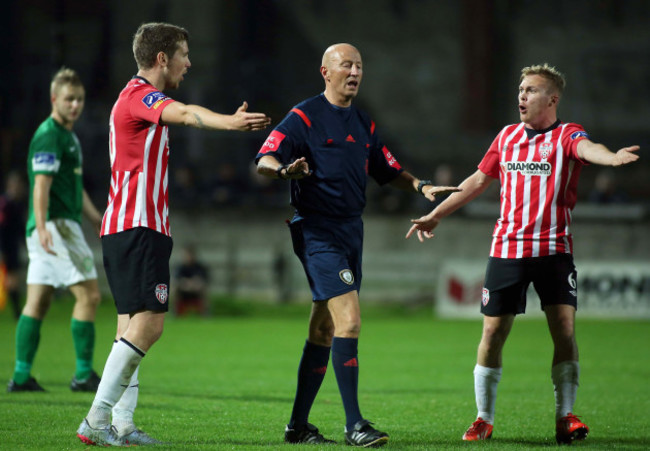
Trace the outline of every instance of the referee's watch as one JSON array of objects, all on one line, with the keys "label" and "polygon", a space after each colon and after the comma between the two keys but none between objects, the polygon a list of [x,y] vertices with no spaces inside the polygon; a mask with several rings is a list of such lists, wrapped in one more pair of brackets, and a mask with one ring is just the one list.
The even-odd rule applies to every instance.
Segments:
[{"label": "referee's watch", "polygon": [[433,182],[430,180],[420,180],[419,184],[418,182],[417,191],[421,194],[423,194],[423,188],[425,185],[429,185],[433,186]]},{"label": "referee's watch", "polygon": [[[275,172],[279,179],[286,180],[288,177],[288,165],[282,165],[278,167]],[[285,170],[285,176],[282,175],[282,171]]]}]

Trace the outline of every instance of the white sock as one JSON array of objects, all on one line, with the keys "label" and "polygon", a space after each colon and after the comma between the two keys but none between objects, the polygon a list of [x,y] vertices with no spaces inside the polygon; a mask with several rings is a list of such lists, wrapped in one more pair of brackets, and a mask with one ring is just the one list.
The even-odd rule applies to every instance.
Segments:
[{"label": "white sock", "polygon": [[101,428],[110,426],[110,422],[111,411],[129,385],[131,378],[145,354],[135,346],[122,338],[114,344],[106,362],[98,389],[92,405],[87,417],[89,425],[93,428]]},{"label": "white sock", "polygon": [[556,409],[556,421],[572,412],[577,395],[577,390],[579,383],[579,377],[580,369],[578,361],[564,361],[552,367],[552,379],[554,386]]},{"label": "white sock", "polygon": [[479,417],[491,425],[494,421],[495,407],[497,393],[497,387],[501,377],[502,368],[492,368],[486,367],[476,364],[474,371],[475,392],[477,409],[478,411],[477,418]]},{"label": "white sock", "polygon": [[134,411],[136,407],[139,393],[139,383],[138,379],[139,365],[133,374],[128,387],[124,392],[119,400],[112,410],[112,424],[116,427],[119,436],[124,436],[136,429],[133,419]]}]

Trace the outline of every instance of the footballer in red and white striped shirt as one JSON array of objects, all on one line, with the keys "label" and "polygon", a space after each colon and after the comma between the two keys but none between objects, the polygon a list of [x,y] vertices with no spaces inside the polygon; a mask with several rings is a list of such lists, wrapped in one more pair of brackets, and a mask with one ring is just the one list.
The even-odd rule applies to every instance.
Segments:
[{"label": "footballer in red and white striped shirt", "polygon": [[[162,334],[165,314],[168,310],[170,272],[169,267],[172,245],[168,215],[168,172],[169,150],[167,125],[193,126],[197,128],[246,131],[260,130],[269,126],[270,120],[264,113],[248,113],[246,101],[232,114],[221,114],[197,105],[187,105],[169,98],[164,92],[178,87],[190,67],[187,29],[166,23],[145,23],[140,26],[134,37],[132,49],[138,66],[137,74],[122,91],[111,112],[109,146],[112,172],[107,210],[104,215],[101,232],[104,266],[118,314],[116,341],[109,355],[93,404],[76,432],[79,439],[86,444],[127,446],[161,444],[157,440],[135,427],[132,416],[137,404],[139,385],[138,377],[140,361]],[[112,408],[119,402],[120,407],[111,416]]]},{"label": "footballer in red and white striped shirt", "polygon": [[557,108],[564,82],[562,74],[562,86],[553,88],[544,70],[550,66],[532,66],[538,73],[522,74],[518,100],[521,123],[504,127],[495,139],[479,165],[479,169],[459,186],[463,191],[452,194],[429,214],[413,220],[407,238],[416,233],[420,241],[433,237],[432,231],[441,220],[483,193],[492,181],[499,179],[501,183],[501,215],[495,227],[491,256],[503,258],[520,258],[573,252],[570,232],[571,212],[576,202],[576,188],[581,167],[586,163],[613,166],[625,165],[637,160],[639,146],[624,147],[614,153],[602,144],[592,142],[582,126],[574,123],[563,123],[557,117]]},{"label": "footballer in red and white striped shirt", "polygon": [[169,158],[168,127],[160,124],[161,113],[175,101],[164,94],[143,78],[137,76],[130,80],[119,96],[111,112],[109,141],[110,159],[112,171],[108,203],[102,226],[102,235],[117,233],[136,227],[148,227],[170,237],[168,213],[168,162]]},{"label": "footballer in red and white striped shirt", "polygon": [[517,314],[526,313],[526,289],[533,282],[546,315],[554,346],[551,375],[554,388],[556,411],[556,441],[561,445],[585,439],[590,429],[573,414],[580,371],[574,325],[578,302],[577,275],[572,255],[572,240],[570,232],[571,212],[576,202],[576,189],[580,170],[585,163],[618,166],[637,161],[639,146],[626,147],[612,153],[605,145],[593,143],[579,124],[561,122],[557,117],[557,108],[565,83],[564,76],[551,66],[545,64],[523,68],[521,76],[518,103],[521,123],[507,126],[498,134],[474,173],[460,185],[462,191],[452,194],[429,214],[414,220],[406,238],[416,233],[420,241],[433,236],[432,231],[442,219],[483,193],[492,181],[500,179],[500,216],[496,224],[482,294],[483,331],[474,370],[474,382],[478,417],[463,436],[463,440],[486,440],[492,435],[498,384],[502,373],[502,350]]},{"label": "footballer in red and white striped shirt", "polygon": [[572,253],[572,241],[569,227],[571,220],[571,209],[575,206],[578,177],[584,162],[577,156],[577,144],[588,137],[581,125],[557,121],[547,129],[539,131],[526,128],[523,122],[505,127],[495,139],[479,166],[481,171],[491,177],[500,179],[501,185],[501,213],[494,230],[494,237],[490,255],[494,257],[507,258],[533,257],[561,253]]}]

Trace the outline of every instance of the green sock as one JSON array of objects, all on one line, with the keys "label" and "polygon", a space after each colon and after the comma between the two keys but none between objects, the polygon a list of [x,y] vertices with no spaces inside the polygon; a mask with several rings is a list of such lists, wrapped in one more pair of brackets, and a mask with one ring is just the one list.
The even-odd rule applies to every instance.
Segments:
[{"label": "green sock", "polygon": [[90,376],[92,369],[92,364],[95,339],[95,329],[94,322],[80,321],[72,317],[71,324],[71,330],[76,353],[76,367],[75,378],[78,380],[85,380]]},{"label": "green sock", "polygon": [[40,339],[40,330],[42,321],[25,315],[21,315],[18,321],[16,331],[16,356],[15,369],[13,379],[16,384],[24,384],[30,377],[31,369]]}]

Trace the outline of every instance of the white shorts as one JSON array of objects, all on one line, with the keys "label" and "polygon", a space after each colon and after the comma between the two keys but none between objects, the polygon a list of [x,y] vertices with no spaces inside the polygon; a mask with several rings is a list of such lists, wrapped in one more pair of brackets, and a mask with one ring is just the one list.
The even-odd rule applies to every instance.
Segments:
[{"label": "white shorts", "polygon": [[83,281],[97,279],[97,275],[92,252],[86,242],[80,224],[73,220],[62,218],[46,221],[46,229],[51,232],[53,242],[52,249],[57,255],[48,254],[41,245],[36,228],[26,240],[29,259],[27,274],[27,284],[33,284],[48,285],[57,288],[68,287]]}]

